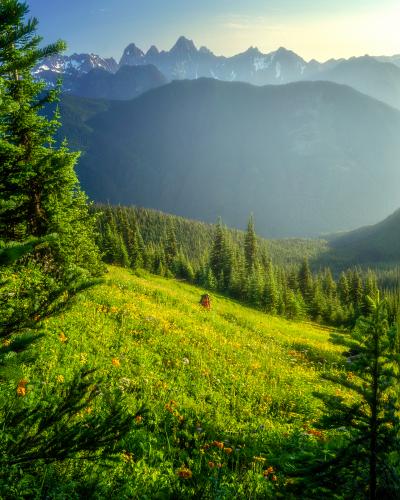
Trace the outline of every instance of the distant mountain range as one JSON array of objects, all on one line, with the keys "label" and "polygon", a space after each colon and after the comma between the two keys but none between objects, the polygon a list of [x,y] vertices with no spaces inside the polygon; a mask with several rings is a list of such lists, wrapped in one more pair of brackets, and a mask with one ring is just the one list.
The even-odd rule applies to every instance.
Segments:
[{"label": "distant mountain range", "polygon": [[[400,109],[400,55],[375,57],[366,56],[358,58],[331,60],[323,63],[313,60],[308,62],[293,52],[282,47],[272,53],[264,54],[252,47],[246,51],[232,57],[217,56],[205,47],[197,48],[193,41],[181,36],[169,51],[159,51],[154,45],[145,53],[133,43],[127,46],[119,62],[92,54],[74,54],[70,56],[57,56],[46,59],[35,69],[36,76],[44,79],[52,86],[63,75],[65,91],[77,95],[92,97],[101,97],[121,100],[135,97],[141,93],[172,80],[191,79],[206,77],[226,81],[237,81],[250,83],[256,85],[281,84],[305,80],[323,80],[346,84],[383,102]],[[112,78],[107,79],[105,72],[114,74],[126,66],[137,68],[119,73],[115,84]],[[153,67],[157,68],[162,75],[156,74]]]},{"label": "distant mountain range", "polygon": [[78,169],[82,184],[92,199],[105,202],[141,205],[213,223],[219,214],[231,226],[244,227],[249,213],[254,212],[260,234],[267,237],[315,235],[354,228],[382,219],[400,205],[399,185],[400,181],[400,112],[346,86],[327,82],[305,82],[259,87],[237,82],[222,82],[211,78],[173,82],[154,89],[130,101],[116,102],[65,96],[61,108],[64,127],[59,138],[68,137],[73,147],[84,151]]}]

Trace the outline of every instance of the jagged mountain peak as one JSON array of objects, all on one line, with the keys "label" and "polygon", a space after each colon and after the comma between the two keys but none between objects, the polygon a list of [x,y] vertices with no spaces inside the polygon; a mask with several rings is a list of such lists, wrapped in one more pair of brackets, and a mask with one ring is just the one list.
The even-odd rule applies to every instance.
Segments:
[{"label": "jagged mountain peak", "polygon": [[152,45],[149,49],[146,54],[146,57],[150,57],[159,55],[160,52],[159,52],[158,48],[154,45]]},{"label": "jagged mountain peak", "polygon": [[246,51],[242,53],[242,55],[259,56],[263,55],[257,47],[250,46]]},{"label": "jagged mountain peak", "polygon": [[132,57],[143,57],[144,55],[143,51],[139,48],[133,43],[131,43],[125,48],[124,53],[124,55]]},{"label": "jagged mountain peak", "polygon": [[180,36],[175,44],[172,48],[170,52],[172,53],[181,52],[186,52],[190,53],[197,52],[197,49],[193,41],[183,36]]}]

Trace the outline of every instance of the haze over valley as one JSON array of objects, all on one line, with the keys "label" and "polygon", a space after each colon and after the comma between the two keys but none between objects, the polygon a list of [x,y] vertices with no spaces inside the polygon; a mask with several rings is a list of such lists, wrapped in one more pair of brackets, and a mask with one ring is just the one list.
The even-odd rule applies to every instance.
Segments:
[{"label": "haze over valley", "polygon": [[322,62],[306,61],[292,51],[281,48],[269,54],[263,54],[255,47],[233,57],[216,56],[203,46],[199,50],[191,40],[181,36],[169,51],[159,51],[154,45],[145,53],[134,44],[128,44],[119,61],[89,54],[51,57],[35,67],[34,74],[52,87],[61,74],[64,79],[64,96],[61,109],[65,120],[59,136],[69,138],[71,146],[85,151],[78,169],[83,186],[95,201],[139,205],[214,223],[219,215],[230,226],[244,229],[249,212],[255,214],[260,234],[267,237],[319,236],[378,222],[400,206],[397,188],[399,177],[400,58],[396,56],[341,59]]}]

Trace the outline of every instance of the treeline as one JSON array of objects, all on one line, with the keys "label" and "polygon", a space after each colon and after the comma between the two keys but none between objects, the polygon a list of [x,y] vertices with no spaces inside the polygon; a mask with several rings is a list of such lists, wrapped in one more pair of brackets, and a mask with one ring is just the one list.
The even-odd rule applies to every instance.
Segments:
[{"label": "treeline", "polygon": [[[163,242],[168,226],[172,224],[177,240],[192,263],[198,263],[203,259],[205,250],[211,246],[213,240],[215,225],[162,212],[157,210],[132,206],[127,209],[127,216],[130,223],[136,225],[139,229],[145,245],[157,245]],[[266,251],[276,264],[300,264],[305,256],[311,261],[328,251],[327,241],[318,239],[292,238],[277,240],[268,240],[257,236],[257,247],[259,252]],[[244,245],[245,232],[230,227],[227,231],[234,244]],[[106,212],[110,206],[97,204],[93,207],[96,212]]]},{"label": "treeline", "polygon": [[[270,313],[285,316],[292,319],[307,319],[337,326],[352,326],[358,316],[369,314],[369,301],[367,297],[375,296],[378,289],[377,275],[371,270],[365,271],[355,268],[348,269],[335,278],[328,267],[312,272],[307,256],[313,257],[320,249],[318,240],[315,248],[306,240],[298,240],[276,243],[273,252],[268,241],[256,237],[254,219],[250,217],[246,232],[228,230],[220,220],[215,226],[198,223],[152,211],[131,207],[97,206],[98,226],[98,243],[106,262],[133,268],[143,268],[155,274],[183,279],[212,291],[218,291]],[[276,258],[280,246],[285,257]],[[283,250],[286,244],[290,247]]]}]

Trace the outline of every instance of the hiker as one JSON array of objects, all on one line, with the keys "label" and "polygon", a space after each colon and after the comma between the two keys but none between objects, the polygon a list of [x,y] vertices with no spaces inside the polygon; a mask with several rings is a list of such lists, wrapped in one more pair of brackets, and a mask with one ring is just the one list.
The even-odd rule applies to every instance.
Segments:
[{"label": "hiker", "polygon": [[209,310],[211,309],[211,300],[209,295],[208,294],[204,294],[201,296],[200,303],[204,308],[205,308]]}]

